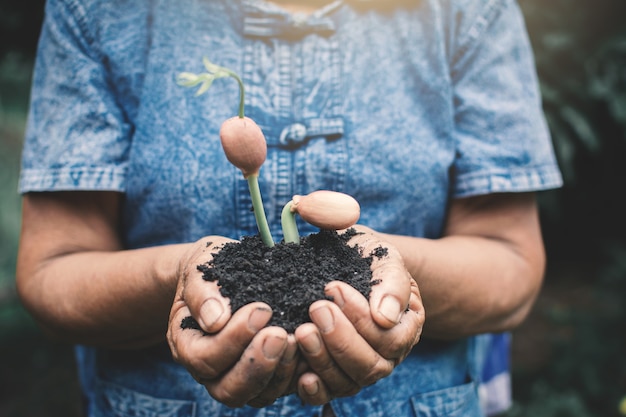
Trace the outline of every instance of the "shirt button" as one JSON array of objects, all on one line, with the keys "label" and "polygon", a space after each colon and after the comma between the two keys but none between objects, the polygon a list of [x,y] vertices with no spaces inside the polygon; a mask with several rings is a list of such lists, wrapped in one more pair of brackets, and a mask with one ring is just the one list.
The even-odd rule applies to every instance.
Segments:
[{"label": "shirt button", "polygon": [[299,123],[295,123],[284,127],[279,137],[279,143],[286,146],[301,143],[306,139],[307,135],[307,127]]}]

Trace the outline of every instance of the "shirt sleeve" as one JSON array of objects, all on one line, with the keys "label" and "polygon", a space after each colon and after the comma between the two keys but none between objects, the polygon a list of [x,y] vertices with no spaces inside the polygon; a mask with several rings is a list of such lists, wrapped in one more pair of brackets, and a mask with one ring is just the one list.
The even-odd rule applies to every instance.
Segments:
[{"label": "shirt sleeve", "polygon": [[88,14],[78,1],[49,0],[46,5],[46,12],[39,42],[31,92],[31,100],[22,157],[22,166],[18,188],[21,193],[36,191],[91,190],[124,191],[125,186],[126,164],[132,128],[124,112],[117,102],[107,69],[106,58],[98,49],[93,32],[95,27],[87,18]]},{"label": "shirt sleeve", "polygon": [[454,136],[457,152],[454,168],[454,182],[452,186],[452,195],[458,198],[497,192],[515,192],[534,191],[559,187],[562,182],[542,108],[534,60],[523,17],[517,3],[513,0],[464,1],[453,2],[458,7],[455,19],[457,23],[452,36],[455,40],[451,56],[451,74],[454,91],[455,121]]}]

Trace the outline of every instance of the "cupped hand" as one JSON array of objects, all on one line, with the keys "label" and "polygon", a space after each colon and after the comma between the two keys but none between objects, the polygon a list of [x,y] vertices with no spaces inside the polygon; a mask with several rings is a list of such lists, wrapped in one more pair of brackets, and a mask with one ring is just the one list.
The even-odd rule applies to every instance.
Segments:
[{"label": "cupped hand", "polygon": [[[266,304],[257,302],[246,305],[231,315],[229,300],[221,296],[217,283],[204,281],[196,266],[210,261],[212,257],[229,239],[214,236],[202,239],[195,243],[180,262],[178,284],[169,319],[167,338],[174,360],[183,365],[198,382],[204,386],[213,398],[231,407],[240,407],[247,404],[258,407],[270,404],[294,385],[295,370],[298,363],[298,351],[295,337],[279,327],[266,327],[272,315],[272,309]],[[200,328],[182,328],[181,323],[186,317],[193,317]]]},{"label": "cupped hand", "polygon": [[295,335],[304,358],[311,369],[298,378],[298,392],[303,401],[313,404],[324,404],[333,398],[354,395],[363,387],[369,385],[390,374],[393,370],[407,355],[420,338],[425,316],[418,287],[404,266],[403,260],[397,250],[382,240],[370,229],[359,227],[359,233],[349,242],[362,248],[364,256],[368,256],[374,251],[372,266],[373,277],[378,283],[372,286],[372,291],[368,300],[352,287],[342,282],[334,281],[328,284],[325,291],[334,301],[321,300],[312,304],[309,311],[313,323],[305,323],[296,329]]}]

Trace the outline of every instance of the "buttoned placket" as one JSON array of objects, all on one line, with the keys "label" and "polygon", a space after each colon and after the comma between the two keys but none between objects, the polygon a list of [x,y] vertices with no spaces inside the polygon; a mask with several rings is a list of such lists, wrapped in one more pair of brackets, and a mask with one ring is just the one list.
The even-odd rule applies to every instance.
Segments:
[{"label": "buttoned placket", "polygon": [[[280,213],[283,207],[300,188],[306,148],[310,140],[335,141],[343,136],[344,124],[340,111],[340,82],[339,47],[331,36],[335,29],[335,21],[329,16],[343,2],[337,1],[307,17],[293,15],[260,1],[244,1],[244,29],[245,41],[242,77],[246,86],[246,114],[257,122],[265,134],[268,145],[268,158],[261,169],[260,180],[269,226],[276,239],[282,238],[280,226]],[[246,181],[242,180],[238,182],[237,199],[238,221],[242,234],[257,233]],[[314,51],[324,63],[325,79],[320,79],[307,61],[309,51]],[[345,157],[340,150],[334,158],[343,166]],[[332,170],[340,173],[344,168],[340,166]],[[314,92],[308,89],[311,84],[315,85]],[[324,100],[316,100],[321,94]]]}]

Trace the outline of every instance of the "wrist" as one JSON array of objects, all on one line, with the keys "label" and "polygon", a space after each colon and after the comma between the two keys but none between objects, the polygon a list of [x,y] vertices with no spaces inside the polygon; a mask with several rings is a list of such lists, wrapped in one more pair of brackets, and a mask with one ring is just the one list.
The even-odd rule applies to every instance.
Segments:
[{"label": "wrist", "polygon": [[189,258],[188,253],[193,244],[186,243],[184,244],[165,245],[155,248],[155,253],[153,265],[153,271],[152,275],[162,290],[174,295],[182,269],[186,264],[185,259]]}]

